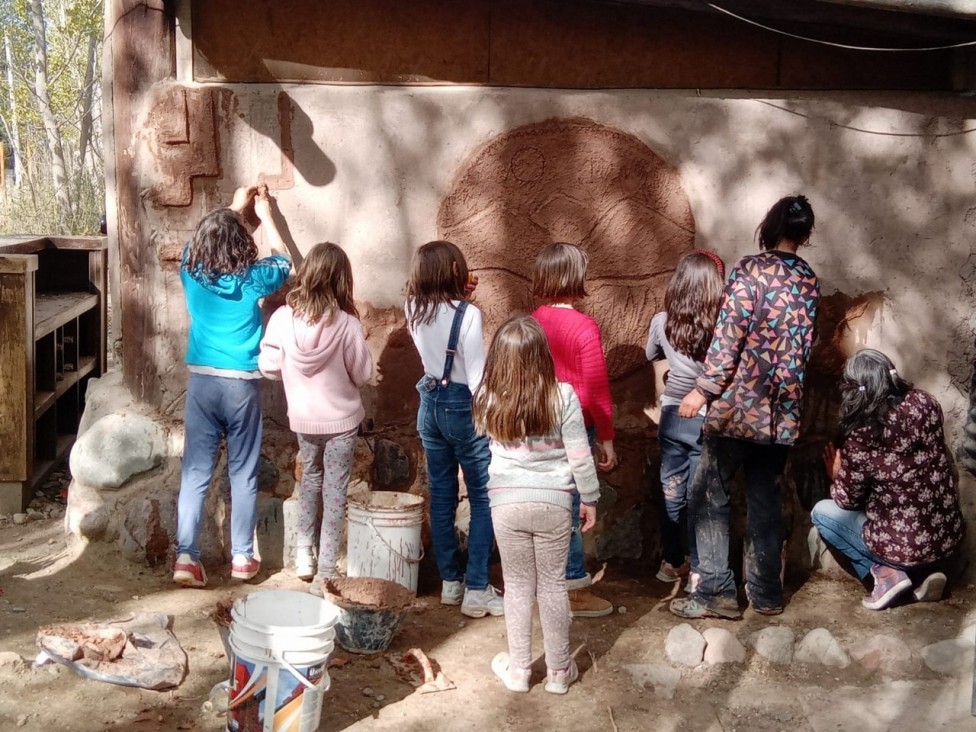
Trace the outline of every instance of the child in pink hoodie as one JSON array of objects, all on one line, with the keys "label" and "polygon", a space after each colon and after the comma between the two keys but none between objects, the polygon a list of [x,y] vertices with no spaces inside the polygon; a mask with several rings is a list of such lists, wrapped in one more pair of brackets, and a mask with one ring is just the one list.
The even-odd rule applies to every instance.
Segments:
[{"label": "child in pink hoodie", "polygon": [[[334,575],[345,512],[346,496],[359,426],[365,414],[359,389],[372,375],[373,363],[353,299],[353,280],[350,262],[341,248],[331,243],[319,243],[311,249],[297,271],[297,285],[286,297],[287,304],[273,313],[260,346],[259,367],[264,376],[283,380],[291,429],[296,432],[303,471],[298,493],[299,507],[296,573],[302,579],[314,579],[310,592],[320,595],[322,582]],[[314,556],[315,535],[319,528],[317,565]],[[322,511],[321,527],[315,526],[320,503]]]}]

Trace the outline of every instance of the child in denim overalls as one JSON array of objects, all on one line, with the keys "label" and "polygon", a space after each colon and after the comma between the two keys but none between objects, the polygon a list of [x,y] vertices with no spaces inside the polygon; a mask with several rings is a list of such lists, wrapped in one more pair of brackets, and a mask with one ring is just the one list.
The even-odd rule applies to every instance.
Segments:
[{"label": "child in denim overalls", "polygon": [[[471,410],[471,396],[481,382],[485,363],[481,312],[466,300],[469,293],[468,269],[461,251],[451,242],[435,241],[424,245],[414,254],[405,310],[410,332],[426,372],[417,386],[420,397],[417,425],[426,456],[430,496],[430,515],[434,553],[442,580],[441,604],[460,605],[462,614],[472,617],[503,614],[503,600],[489,583],[488,564],[494,538],[487,492],[489,457],[488,438],[475,432]],[[458,467],[463,471],[471,513],[466,571],[460,565],[455,520],[459,497]]]}]

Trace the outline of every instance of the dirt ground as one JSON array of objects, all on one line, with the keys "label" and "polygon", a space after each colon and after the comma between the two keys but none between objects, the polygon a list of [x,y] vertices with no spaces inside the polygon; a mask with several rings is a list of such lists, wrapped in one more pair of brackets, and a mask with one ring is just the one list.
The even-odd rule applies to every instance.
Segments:
[{"label": "dirt ground", "polygon": [[[526,696],[509,693],[490,673],[491,656],[506,648],[504,618],[465,619],[456,608],[441,607],[435,594],[424,593],[401,627],[390,654],[418,646],[437,662],[457,689],[421,696],[399,679],[384,656],[356,656],[337,649],[330,664],[331,689],[326,698],[320,730],[509,730],[538,729],[623,732],[641,730],[772,731],[787,730],[976,730],[976,719],[969,716],[970,676],[940,677],[922,666],[904,679],[887,679],[856,664],[842,670],[798,665],[774,666],[750,652],[745,664],[690,668],[673,667],[664,657],[664,637],[679,621],[666,610],[667,594],[676,589],[656,581],[641,563],[611,564],[598,590],[621,609],[607,618],[575,620],[571,632],[583,678],[564,698],[546,694],[539,683]],[[201,710],[211,688],[229,675],[217,628],[208,615],[217,602],[256,590],[307,588],[287,571],[261,574],[252,584],[233,583],[227,575],[214,577],[206,590],[177,589],[165,568],[139,567],[124,560],[112,546],[95,544],[79,552],[67,549],[59,519],[40,519],[24,525],[5,524],[0,530],[0,651],[19,653],[29,663],[0,665],[0,729],[88,731],[223,730],[225,720]],[[36,629],[52,623],[124,619],[141,612],[165,612],[173,617],[173,629],[189,659],[188,675],[176,691],[157,692],[121,687],[86,679],[56,664],[33,668]],[[812,578],[795,588],[784,615],[769,619],[747,611],[742,622],[705,621],[692,623],[699,631],[714,624],[729,629],[744,642],[750,633],[770,624],[789,625],[799,637],[814,627],[826,627],[844,644],[879,632],[900,637],[917,653],[927,643],[954,637],[973,620],[974,586],[957,587],[944,603],[906,606],[879,613],[859,608],[860,586],[851,579]],[[675,675],[671,685],[659,682],[662,669]],[[645,685],[641,673],[658,679]],[[544,673],[539,642],[539,677]]]}]

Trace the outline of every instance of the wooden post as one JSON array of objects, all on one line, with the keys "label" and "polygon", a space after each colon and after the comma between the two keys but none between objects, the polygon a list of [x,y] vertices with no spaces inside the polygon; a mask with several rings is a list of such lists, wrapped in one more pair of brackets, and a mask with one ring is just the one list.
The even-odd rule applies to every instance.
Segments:
[{"label": "wooden post", "polygon": [[4,385],[0,393],[0,433],[3,437],[3,448],[0,452],[0,514],[24,511],[27,496],[25,485],[32,471],[33,441],[34,382],[33,378],[34,336],[33,306],[34,302],[34,273],[37,268],[37,257],[32,255],[1,255],[0,260],[0,384]]},{"label": "wooden post", "polygon": [[106,97],[110,105],[112,155],[106,155],[106,196],[113,199],[109,235],[117,238],[121,284],[119,293],[123,350],[123,374],[126,385],[137,399],[155,403],[158,399],[154,318],[157,260],[150,248],[152,237],[144,214],[135,157],[141,145],[139,119],[149,101],[152,85],[174,77],[172,16],[162,0],[107,0],[106,5],[106,27],[113,30],[106,44],[108,60]]}]

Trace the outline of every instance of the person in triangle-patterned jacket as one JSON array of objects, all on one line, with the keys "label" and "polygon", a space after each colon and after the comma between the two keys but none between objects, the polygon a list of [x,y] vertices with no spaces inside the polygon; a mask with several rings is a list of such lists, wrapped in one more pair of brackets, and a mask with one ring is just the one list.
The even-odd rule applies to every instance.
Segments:
[{"label": "person in triangle-patterned jacket", "polygon": [[691,491],[689,518],[694,523],[699,555],[698,577],[692,577],[692,594],[672,601],[670,611],[685,618],[714,617],[733,619],[740,617],[735,581],[729,565],[730,492],[733,479],[740,468],[744,469],[747,504],[747,532],[751,545],[746,555],[745,592],[754,611],[772,616],[783,611],[782,562],[783,531],[780,483],[790,447],[798,439],[805,369],[811,350],[820,289],[816,274],[796,250],[808,243],[814,224],[814,211],[804,195],[784,197],[771,207],[757,231],[761,253],[744,257],[731,271],[703,372],[678,409],[682,417],[692,417],[707,403],[701,460]]}]

